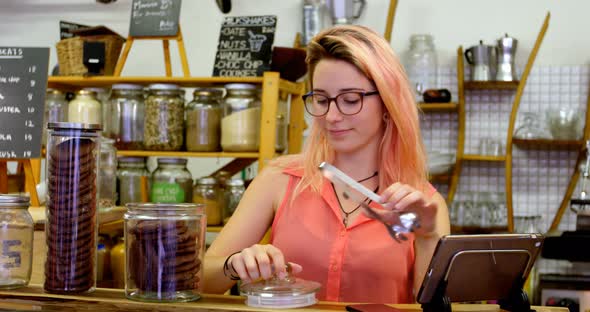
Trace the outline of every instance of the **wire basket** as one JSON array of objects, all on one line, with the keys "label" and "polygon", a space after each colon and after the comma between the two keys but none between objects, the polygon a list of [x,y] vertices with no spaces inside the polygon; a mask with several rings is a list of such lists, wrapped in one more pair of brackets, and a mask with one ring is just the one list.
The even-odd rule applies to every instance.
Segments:
[{"label": "wire basket", "polygon": [[88,69],[83,62],[83,52],[84,42],[95,42],[97,41],[105,43],[105,66],[98,75],[113,75],[125,38],[115,35],[97,35],[95,36],[74,37],[61,40],[56,44],[60,75],[65,75],[84,76],[89,74]]}]

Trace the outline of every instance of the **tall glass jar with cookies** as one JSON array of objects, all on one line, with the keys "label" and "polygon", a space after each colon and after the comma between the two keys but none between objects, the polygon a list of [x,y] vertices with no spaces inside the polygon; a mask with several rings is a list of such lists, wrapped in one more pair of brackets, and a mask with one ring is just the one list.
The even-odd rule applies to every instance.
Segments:
[{"label": "tall glass jar with cookies", "polygon": [[68,294],[88,293],[94,290],[96,286],[97,193],[97,173],[100,150],[100,125],[96,124],[66,123],[49,123],[48,141],[46,156],[46,181],[48,189],[46,203],[46,222],[45,229],[47,249],[45,268],[44,290],[51,293]]}]

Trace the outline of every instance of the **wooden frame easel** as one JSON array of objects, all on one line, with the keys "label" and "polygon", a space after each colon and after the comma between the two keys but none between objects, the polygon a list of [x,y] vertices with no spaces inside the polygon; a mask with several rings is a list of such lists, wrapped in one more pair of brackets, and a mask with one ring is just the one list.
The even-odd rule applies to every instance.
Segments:
[{"label": "wooden frame easel", "polygon": [[113,75],[116,76],[120,76],[130,51],[132,45],[135,40],[162,40],[166,74],[167,77],[172,77],[172,72],[169,45],[169,40],[176,40],[177,42],[184,77],[190,77],[190,72],[182,35],[181,29],[179,24],[178,28],[178,32],[176,36],[169,36],[161,37],[157,36],[139,37],[135,37],[129,36],[126,41],[120,58],[117,63]]},{"label": "wooden frame easel", "polygon": [[36,177],[40,175],[40,159],[0,159],[0,193],[4,194],[8,193],[8,168],[7,164],[9,161],[18,162],[17,171],[18,172],[24,171],[25,191],[29,193],[30,195],[31,206],[40,206],[38,195],[36,190],[36,186],[39,182]]}]

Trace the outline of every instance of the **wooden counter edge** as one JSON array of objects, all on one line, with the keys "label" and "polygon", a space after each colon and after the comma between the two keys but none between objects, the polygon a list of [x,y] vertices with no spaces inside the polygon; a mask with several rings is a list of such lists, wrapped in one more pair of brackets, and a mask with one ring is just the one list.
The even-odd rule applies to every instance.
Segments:
[{"label": "wooden counter edge", "polygon": [[[122,289],[114,289],[98,288],[92,293],[81,295],[61,295],[44,293],[41,285],[28,285],[30,286],[12,290],[0,290],[0,306],[8,306],[14,309],[30,310],[31,308],[35,310],[39,307],[43,310],[49,310],[53,307],[57,309],[66,308],[70,311],[83,310],[88,312],[89,304],[100,304],[100,309],[104,311],[126,310],[131,309],[135,310],[168,311],[181,309],[199,311],[269,311],[271,310],[246,306],[244,303],[245,297],[235,296],[204,294],[200,300],[186,303],[153,303],[133,301],[126,298]],[[293,309],[284,309],[280,311],[344,311],[347,303],[320,302],[315,305],[303,308]],[[453,304],[453,311],[500,311],[497,305],[473,304]],[[396,304],[392,306],[404,311],[421,311],[419,304]],[[537,312],[567,312],[568,308],[550,307],[534,307]]]}]

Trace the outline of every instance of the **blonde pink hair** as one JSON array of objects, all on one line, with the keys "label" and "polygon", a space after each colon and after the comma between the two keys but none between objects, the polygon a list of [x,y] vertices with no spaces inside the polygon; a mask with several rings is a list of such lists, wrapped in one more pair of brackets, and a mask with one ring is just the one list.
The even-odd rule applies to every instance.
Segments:
[{"label": "blonde pink hair", "polygon": [[[384,104],[386,113],[389,118],[385,117],[386,126],[380,147],[379,182],[379,189],[383,190],[390,185],[396,182],[407,184],[424,191],[428,184],[426,158],[422,138],[420,132],[418,110],[413,94],[401,63],[386,40],[368,28],[361,26],[346,25],[333,27],[322,31],[308,44],[307,51],[308,76],[313,87],[313,76],[316,65],[323,59],[329,58],[347,61],[355,66],[374,83]],[[275,164],[302,169],[304,173],[295,193],[309,187],[318,192],[322,184],[322,177],[317,166],[323,161],[331,162],[334,158],[334,154],[323,131],[314,120],[302,154],[278,159]]]}]

